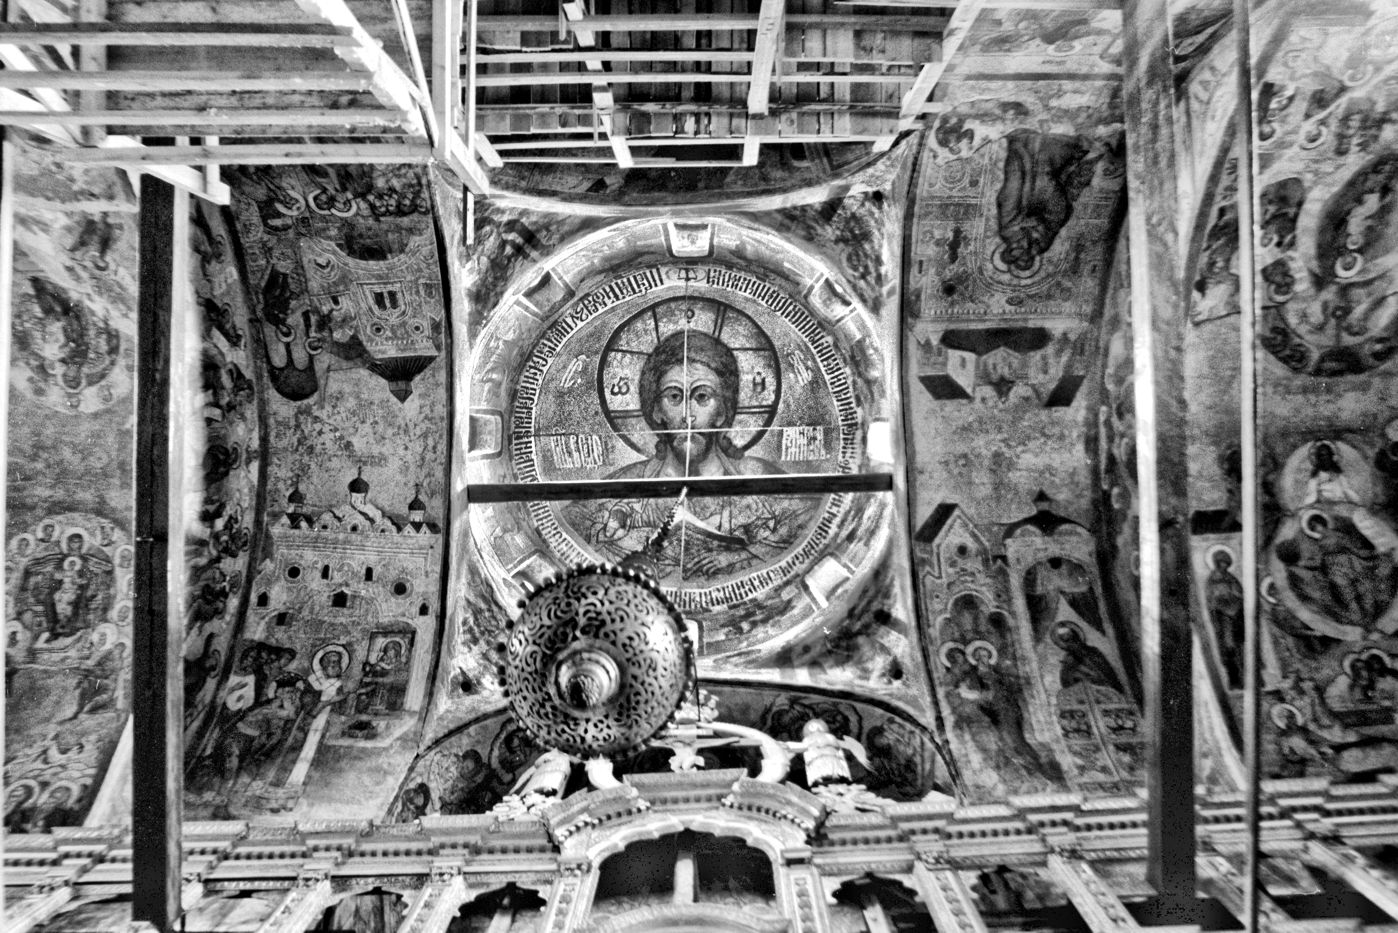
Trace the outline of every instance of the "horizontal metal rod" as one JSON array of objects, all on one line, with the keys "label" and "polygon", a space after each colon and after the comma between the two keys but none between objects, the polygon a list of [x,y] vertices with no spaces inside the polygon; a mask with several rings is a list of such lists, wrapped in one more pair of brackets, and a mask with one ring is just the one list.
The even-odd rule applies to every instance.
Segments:
[{"label": "horizontal metal rod", "polygon": [[90,23],[39,25],[0,23],[0,41],[18,45],[204,46],[316,47],[353,46],[357,41],[350,29],[328,25],[297,23],[241,23],[227,22],[205,23]]},{"label": "horizontal metal rod", "polygon": [[362,72],[239,72],[123,70],[93,72],[0,70],[0,88],[23,90],[38,88],[74,90],[176,92],[181,91],[227,91],[336,90],[367,91],[372,87],[373,75]]},{"label": "horizontal metal rod", "polygon": [[686,487],[690,497],[757,495],[818,495],[840,493],[874,493],[892,491],[892,473],[857,473],[853,474],[808,474],[572,482],[502,483],[476,483],[467,485],[467,501],[476,504],[533,501],[554,501],[610,499],[666,498],[675,497]]}]

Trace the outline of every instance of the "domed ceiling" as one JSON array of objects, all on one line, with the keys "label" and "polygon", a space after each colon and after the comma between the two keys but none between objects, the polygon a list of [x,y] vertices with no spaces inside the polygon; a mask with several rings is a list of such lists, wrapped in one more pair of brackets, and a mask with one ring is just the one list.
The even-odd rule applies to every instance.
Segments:
[{"label": "domed ceiling", "polygon": [[[869,751],[855,778],[894,800],[945,792],[971,802],[1045,790],[1128,795],[1143,781],[1134,396],[1124,215],[1119,12],[990,10],[978,16],[920,129],[880,153],[771,145],[761,164],[692,175],[569,168],[504,173],[515,187],[468,206],[451,178],[423,166],[312,166],[229,170],[232,210],[191,213],[192,285],[201,325],[189,329],[177,414],[183,426],[186,814],[190,819],[410,818],[490,809],[542,751],[506,710],[494,649],[526,588],[579,563],[624,560],[673,516],[673,530],[654,559],[658,586],[690,621],[700,680],[726,719],[795,743],[813,717]],[[1277,33],[1261,66],[1262,351],[1265,774],[1356,779],[1393,770],[1394,575],[1392,277],[1391,21],[1300,15]],[[15,311],[7,577],[7,826],[32,831],[120,813],[120,793],[102,786],[129,755],[129,695],[134,197],[118,173],[61,166],[41,145],[17,149]],[[1199,780],[1219,788],[1236,783],[1241,619],[1235,193],[1223,129],[1232,105],[1217,17],[1202,7],[1178,65],[1188,119],[1189,322],[1184,337],[1193,617],[1198,635]]]}]

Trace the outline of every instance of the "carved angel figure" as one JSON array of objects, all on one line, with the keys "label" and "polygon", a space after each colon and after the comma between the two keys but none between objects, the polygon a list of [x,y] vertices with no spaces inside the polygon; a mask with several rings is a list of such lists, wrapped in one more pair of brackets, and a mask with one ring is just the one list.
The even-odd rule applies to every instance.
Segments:
[{"label": "carved angel figure", "polygon": [[802,742],[786,743],[794,751],[800,751],[803,756],[808,786],[813,789],[828,783],[852,784],[852,775],[844,752],[849,751],[865,768],[869,767],[869,762],[863,746],[851,736],[836,737],[822,719],[816,718],[808,721],[802,728]]}]

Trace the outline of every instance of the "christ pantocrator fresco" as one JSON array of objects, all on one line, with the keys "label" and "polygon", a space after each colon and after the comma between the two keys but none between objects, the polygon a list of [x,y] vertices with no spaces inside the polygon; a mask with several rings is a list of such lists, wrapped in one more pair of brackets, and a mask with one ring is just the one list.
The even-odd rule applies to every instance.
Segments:
[{"label": "christ pantocrator fresco", "polygon": [[[516,471],[523,479],[604,481],[847,472],[855,468],[857,411],[829,337],[799,301],[750,274],[712,266],[674,265],[637,270],[582,295],[554,325],[524,368],[514,409]],[[840,506],[833,496],[693,496],[678,508],[676,527],[659,561],[662,584],[684,591],[719,588],[725,600],[776,582],[778,566],[795,559],[829,528],[829,513]],[[672,511],[670,499],[588,499],[559,506],[536,502],[531,508],[550,542],[587,557],[618,560],[644,546]]]}]

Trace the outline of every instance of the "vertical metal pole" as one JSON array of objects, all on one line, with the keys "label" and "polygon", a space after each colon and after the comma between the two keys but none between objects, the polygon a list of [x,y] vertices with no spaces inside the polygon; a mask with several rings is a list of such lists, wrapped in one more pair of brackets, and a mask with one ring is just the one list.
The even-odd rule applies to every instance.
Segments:
[{"label": "vertical metal pole", "polygon": [[132,767],[133,825],[133,917],[168,933],[180,916],[182,763],[181,758],[182,697],[180,623],[170,617],[168,580],[170,487],[169,373],[176,250],[186,246],[175,242],[177,198],[171,184],[143,174],[139,191],[140,229],[137,337],[135,479],[136,483],[134,629],[132,697],[134,752]]},{"label": "vertical metal pole", "polygon": [[1245,820],[1248,836],[1244,881],[1244,925],[1249,932],[1258,929],[1260,904],[1259,853],[1260,811],[1260,686],[1261,633],[1258,616],[1257,411],[1258,395],[1256,357],[1257,317],[1254,246],[1256,209],[1254,179],[1257,171],[1253,119],[1253,87],[1249,0],[1233,0],[1234,33],[1236,42],[1236,96],[1235,125],[1237,196],[1240,360],[1241,546],[1240,564],[1245,630],[1243,739],[1246,776]]}]

